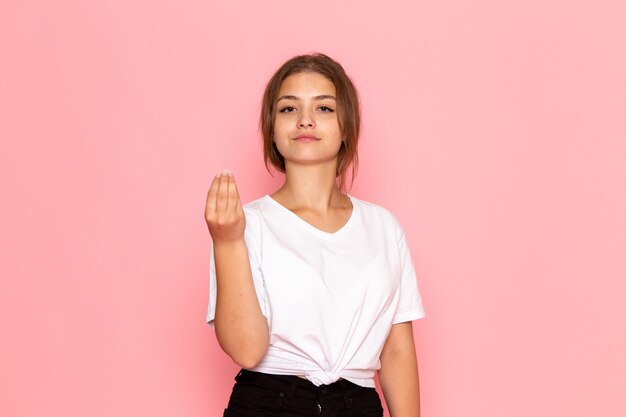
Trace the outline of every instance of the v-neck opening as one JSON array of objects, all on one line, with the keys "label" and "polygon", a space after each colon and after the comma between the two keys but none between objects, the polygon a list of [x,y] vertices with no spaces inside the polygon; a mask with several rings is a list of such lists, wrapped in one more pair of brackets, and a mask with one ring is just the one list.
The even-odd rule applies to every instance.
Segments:
[{"label": "v-neck opening", "polygon": [[295,221],[310,230],[314,233],[324,237],[334,237],[340,234],[350,226],[353,222],[358,213],[358,204],[355,198],[348,194],[344,194],[350,198],[352,206],[352,211],[347,221],[339,229],[334,232],[327,232],[313,225],[277,201],[268,194],[263,197],[276,207],[285,212]]}]

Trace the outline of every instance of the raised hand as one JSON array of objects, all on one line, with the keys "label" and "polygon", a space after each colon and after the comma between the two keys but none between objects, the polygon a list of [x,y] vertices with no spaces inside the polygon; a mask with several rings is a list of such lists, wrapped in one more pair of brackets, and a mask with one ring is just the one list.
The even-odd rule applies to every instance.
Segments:
[{"label": "raised hand", "polygon": [[227,170],[223,170],[214,178],[208,192],[205,210],[205,217],[209,231],[214,242],[230,242],[239,240],[243,240],[245,227],[245,218],[233,174]]}]

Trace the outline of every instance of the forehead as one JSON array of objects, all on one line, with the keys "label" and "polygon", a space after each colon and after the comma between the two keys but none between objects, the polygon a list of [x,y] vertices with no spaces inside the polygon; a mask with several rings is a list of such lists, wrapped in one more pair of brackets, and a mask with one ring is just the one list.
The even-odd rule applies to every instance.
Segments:
[{"label": "forehead", "polygon": [[290,75],[283,80],[279,89],[278,96],[285,95],[292,95],[300,97],[323,95],[335,95],[336,91],[334,84],[327,77],[315,72],[303,72]]}]

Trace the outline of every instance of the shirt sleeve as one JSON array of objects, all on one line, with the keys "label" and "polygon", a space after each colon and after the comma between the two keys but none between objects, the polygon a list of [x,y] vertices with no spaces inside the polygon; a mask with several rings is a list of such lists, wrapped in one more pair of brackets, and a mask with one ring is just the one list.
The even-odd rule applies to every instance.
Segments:
[{"label": "shirt sleeve", "polygon": [[398,244],[400,268],[401,275],[398,288],[399,294],[399,300],[395,314],[392,321],[392,324],[415,320],[425,317],[425,313],[422,302],[421,295],[419,291],[414,265],[412,261],[411,254],[407,242],[405,234],[399,224],[397,224],[399,232]]},{"label": "shirt sleeve", "polygon": [[[263,315],[268,318],[268,310],[266,306],[265,286],[261,268],[261,253],[260,249],[261,233],[261,222],[259,217],[244,207],[244,212],[246,219],[246,226],[244,234],[244,238],[246,245],[249,259],[253,282],[261,310]],[[214,245],[212,244],[210,257],[209,284],[209,304],[206,322],[210,327],[214,328],[215,311],[216,306],[217,290]]]}]

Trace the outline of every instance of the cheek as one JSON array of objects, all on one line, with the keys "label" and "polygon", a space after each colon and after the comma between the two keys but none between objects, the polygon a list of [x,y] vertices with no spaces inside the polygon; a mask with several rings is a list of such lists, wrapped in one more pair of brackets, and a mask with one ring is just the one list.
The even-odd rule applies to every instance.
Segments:
[{"label": "cheek", "polygon": [[341,123],[338,118],[339,117],[335,116],[332,121],[330,121],[334,129],[338,134],[342,134]]},{"label": "cheek", "polygon": [[282,115],[279,117],[277,116],[274,120],[273,127],[273,131],[276,132],[281,132],[286,130],[290,122],[286,116]]}]

